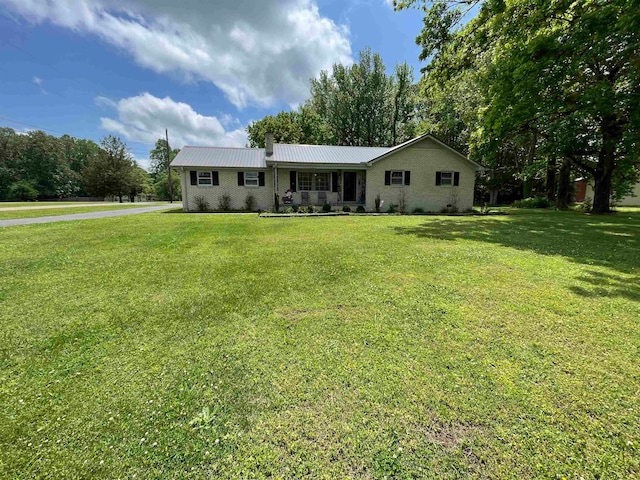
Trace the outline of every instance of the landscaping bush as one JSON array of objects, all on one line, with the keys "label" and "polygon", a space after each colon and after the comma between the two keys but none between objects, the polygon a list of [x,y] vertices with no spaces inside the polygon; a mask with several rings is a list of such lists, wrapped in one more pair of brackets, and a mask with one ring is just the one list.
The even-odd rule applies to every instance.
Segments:
[{"label": "landscaping bush", "polygon": [[294,213],[298,213],[299,209],[300,208],[296,205],[292,205],[294,206],[291,206],[291,208],[293,212]]},{"label": "landscaping bush", "polygon": [[313,213],[315,212],[315,208],[314,205],[310,204],[311,205],[308,205],[306,209],[307,211],[307,213]]},{"label": "landscaping bush", "polygon": [[351,207],[347,205],[344,205],[342,209],[343,212],[351,212]]},{"label": "landscaping bush", "polygon": [[245,199],[245,210],[251,212],[255,210],[256,206],[256,201],[255,197],[251,194],[248,194]]},{"label": "landscaping bush", "polygon": [[585,213],[590,213],[592,210],[592,202],[591,198],[587,197],[585,197],[584,201],[577,204],[576,203],[576,208],[580,211],[584,212]]},{"label": "landscaping bush", "polygon": [[381,199],[379,193],[375,198],[375,208],[376,212],[380,212],[381,203]]},{"label": "landscaping bush", "polygon": [[443,207],[440,211],[440,213],[450,214],[459,212],[457,206],[453,205],[449,205],[445,207]]},{"label": "landscaping bush", "polygon": [[552,206],[547,198],[538,196],[539,197],[532,197],[521,200],[517,200],[511,205],[516,208],[548,208]]},{"label": "landscaping bush", "polygon": [[388,208],[387,213],[396,213],[396,208],[397,208],[395,204],[390,204]]},{"label": "landscaping bush", "polygon": [[425,213],[423,208],[419,207],[415,207],[417,208],[414,208],[412,213],[417,214],[421,214]]},{"label": "landscaping bush", "polygon": [[9,192],[9,198],[13,200],[31,201],[36,199],[38,195],[38,192],[31,182],[24,180],[15,183],[10,187]]},{"label": "landscaping bush", "polygon": [[224,194],[219,198],[218,205],[218,210],[221,211],[230,211],[231,209],[231,199],[230,195],[226,194]]},{"label": "landscaping bush", "polygon": [[325,203],[322,207],[323,212],[327,213],[331,211],[331,205],[329,203]]},{"label": "landscaping bush", "polygon": [[194,198],[194,202],[196,206],[196,211],[201,212],[206,212],[210,211],[210,207],[208,202],[205,198],[204,196],[197,196]]},{"label": "landscaping bush", "polygon": [[364,213],[365,211],[365,209],[363,205],[358,205],[356,209],[356,212],[359,213]]}]

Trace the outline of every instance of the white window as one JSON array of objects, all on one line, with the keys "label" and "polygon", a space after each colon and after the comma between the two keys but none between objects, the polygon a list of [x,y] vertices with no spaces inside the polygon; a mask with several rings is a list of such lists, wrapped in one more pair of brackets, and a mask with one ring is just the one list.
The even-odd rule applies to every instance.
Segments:
[{"label": "white window", "polygon": [[198,173],[198,180],[197,182],[198,186],[211,186],[212,184],[212,172],[208,172],[202,171]]},{"label": "white window", "polygon": [[245,172],[244,175],[244,185],[246,186],[255,187],[259,186],[259,174],[256,172]]},{"label": "white window", "polygon": [[298,172],[298,190],[303,191],[309,191],[313,190],[313,178],[311,172]]},{"label": "white window", "polygon": [[446,186],[452,186],[453,184],[453,172],[441,172],[441,185]]},{"label": "white window", "polygon": [[317,173],[311,172],[298,172],[298,191],[330,191],[331,180],[331,176],[330,172],[321,172]]},{"label": "white window", "polygon": [[400,171],[392,171],[391,174],[390,178],[391,182],[390,181],[391,185],[402,186],[404,181],[404,172]]},{"label": "white window", "polygon": [[327,173],[315,173],[314,176],[315,182],[315,186],[314,190],[319,191],[330,191],[330,173],[326,172]]}]

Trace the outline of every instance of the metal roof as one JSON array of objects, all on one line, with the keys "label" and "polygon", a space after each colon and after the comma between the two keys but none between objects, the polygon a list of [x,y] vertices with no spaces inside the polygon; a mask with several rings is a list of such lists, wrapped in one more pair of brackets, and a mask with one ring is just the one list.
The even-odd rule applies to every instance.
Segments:
[{"label": "metal roof", "polygon": [[184,146],[171,163],[171,167],[197,167],[266,168],[265,155],[264,149],[252,148],[201,147]]},{"label": "metal roof", "polygon": [[308,163],[331,164],[361,164],[372,160],[388,151],[389,147],[367,147],[345,146],[310,145],[288,144],[274,144],[274,155],[267,160],[289,163]]}]

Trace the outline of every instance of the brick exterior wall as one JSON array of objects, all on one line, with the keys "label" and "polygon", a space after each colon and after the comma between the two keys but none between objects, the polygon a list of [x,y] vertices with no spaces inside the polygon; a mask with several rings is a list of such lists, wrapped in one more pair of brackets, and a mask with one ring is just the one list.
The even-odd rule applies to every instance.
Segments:
[{"label": "brick exterior wall", "polygon": [[[439,211],[456,200],[458,210],[462,211],[472,208],[473,202],[475,179],[475,166],[471,163],[450,150],[429,139],[426,139],[374,163],[367,171],[367,179],[366,206],[367,210],[375,210],[375,198],[378,193],[384,202],[383,211],[387,211],[389,203],[399,205],[401,195],[404,191],[407,213],[418,207],[428,211]],[[385,171],[411,171],[410,186],[385,186]],[[437,171],[454,172],[460,172],[458,187],[450,186],[436,185],[436,175]]]},{"label": "brick exterior wall", "polygon": [[[185,210],[190,211],[197,211],[195,198],[201,196],[205,198],[212,210],[217,210],[221,195],[228,194],[231,198],[231,208],[235,210],[244,209],[246,196],[252,194],[256,201],[256,209],[268,210],[273,208],[273,175],[271,169],[261,170],[251,169],[241,170],[220,168],[215,170],[219,176],[219,185],[209,186],[194,186],[190,184],[190,169],[186,169],[181,173],[182,191],[187,193],[183,194]],[[265,171],[265,186],[251,187],[238,185],[238,171],[253,172]],[[201,168],[196,171],[212,171],[212,169]]]}]

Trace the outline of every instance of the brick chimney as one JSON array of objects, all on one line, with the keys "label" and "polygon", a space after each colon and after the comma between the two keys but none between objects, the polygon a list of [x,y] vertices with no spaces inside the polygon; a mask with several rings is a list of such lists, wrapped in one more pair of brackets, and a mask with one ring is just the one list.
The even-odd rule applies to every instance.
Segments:
[{"label": "brick chimney", "polygon": [[271,132],[266,132],[265,135],[265,152],[267,157],[271,157],[273,155],[274,141],[274,134]]}]

